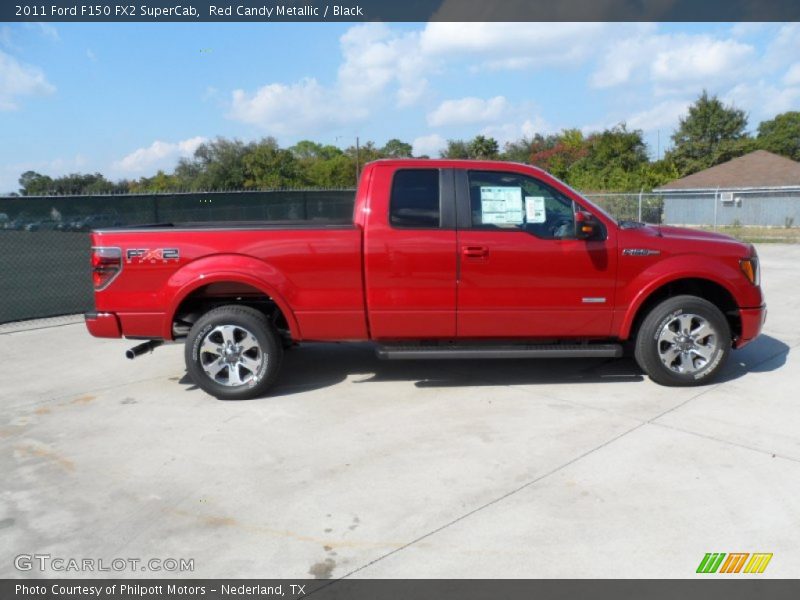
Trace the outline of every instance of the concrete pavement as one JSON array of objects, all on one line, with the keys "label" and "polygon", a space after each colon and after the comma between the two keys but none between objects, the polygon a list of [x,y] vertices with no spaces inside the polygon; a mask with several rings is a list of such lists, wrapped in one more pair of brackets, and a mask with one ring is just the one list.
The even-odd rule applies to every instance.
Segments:
[{"label": "concrete pavement", "polygon": [[[628,360],[380,362],[369,345],[309,345],[287,353],[279,384],[270,397],[244,402],[217,402],[186,379],[180,345],[167,346],[132,362],[123,357],[131,341],[92,339],[80,323],[29,330],[0,328],[0,466],[5,476],[0,497],[0,577],[26,576],[12,565],[16,555],[42,553],[65,558],[194,559],[194,572],[145,572],[145,576],[254,577],[692,577],[705,552],[772,552],[774,556],[763,577],[800,577],[800,549],[795,541],[800,517],[800,414],[797,389],[800,336],[800,246],[760,246],[769,315],[764,336],[733,356],[718,384],[678,390],[654,385]],[[45,571],[49,577],[94,575]]]}]

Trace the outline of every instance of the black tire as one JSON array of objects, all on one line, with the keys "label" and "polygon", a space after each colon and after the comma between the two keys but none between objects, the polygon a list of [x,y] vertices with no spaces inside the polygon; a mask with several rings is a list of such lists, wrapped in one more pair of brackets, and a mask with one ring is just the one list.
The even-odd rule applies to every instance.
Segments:
[{"label": "black tire", "polygon": [[[246,306],[226,305],[211,310],[198,319],[190,330],[185,347],[185,359],[187,371],[194,382],[207,393],[219,399],[230,400],[242,400],[264,395],[277,378],[283,354],[281,340],[267,316],[255,309]],[[216,378],[210,374],[216,370]]]},{"label": "black tire", "polygon": [[724,364],[730,352],[732,338],[729,324],[722,312],[713,304],[699,297],[684,295],[665,300],[653,308],[646,316],[637,334],[634,353],[637,363],[654,382],[667,386],[694,386],[706,384],[714,378]]}]

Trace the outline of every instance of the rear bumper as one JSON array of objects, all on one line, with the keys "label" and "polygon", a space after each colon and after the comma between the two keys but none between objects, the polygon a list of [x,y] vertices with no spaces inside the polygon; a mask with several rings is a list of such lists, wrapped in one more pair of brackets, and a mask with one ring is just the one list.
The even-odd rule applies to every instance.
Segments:
[{"label": "rear bumper", "polygon": [[734,348],[741,348],[756,338],[760,334],[767,315],[767,309],[766,304],[756,308],[739,309],[742,331],[741,336],[735,341]]},{"label": "rear bumper", "polygon": [[122,337],[120,323],[116,314],[105,312],[87,312],[84,316],[87,329],[92,336],[104,338],[118,338]]}]

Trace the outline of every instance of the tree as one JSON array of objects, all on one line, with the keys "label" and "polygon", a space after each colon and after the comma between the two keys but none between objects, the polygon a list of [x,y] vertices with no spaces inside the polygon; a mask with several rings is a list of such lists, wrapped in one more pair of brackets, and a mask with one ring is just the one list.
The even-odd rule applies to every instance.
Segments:
[{"label": "tree", "polygon": [[181,159],[175,171],[175,175],[185,189],[207,190],[243,189],[247,178],[244,158],[247,153],[253,150],[255,144],[245,144],[239,140],[230,140],[220,137],[212,141],[204,143],[197,147],[192,159]]},{"label": "tree", "polygon": [[30,170],[23,173],[19,178],[20,192],[21,196],[42,195],[53,194],[53,180],[48,176]]},{"label": "tree", "polygon": [[499,150],[499,143],[493,138],[488,138],[482,135],[477,135],[468,145],[469,158],[480,159],[494,159],[498,158]]},{"label": "tree", "polygon": [[531,164],[539,167],[570,183],[570,172],[574,165],[588,154],[588,148],[582,132],[576,129],[567,129],[556,135],[544,136],[538,135],[534,137],[530,159]]},{"label": "tree", "polygon": [[746,138],[747,116],[745,112],[732,106],[724,106],[716,96],[710,96],[705,89],[689,110],[688,115],[680,119],[679,126],[672,136],[674,148],[667,153],[667,157],[674,163],[682,176],[690,174],[718,164],[736,156],[738,152],[746,151],[744,145],[736,143]]},{"label": "tree", "polygon": [[523,137],[516,141],[510,141],[505,143],[501,158],[508,161],[523,163],[529,162],[534,149],[536,138],[531,138]]},{"label": "tree", "polygon": [[448,139],[447,142],[446,148],[439,153],[442,158],[457,159],[466,159],[470,157],[468,143],[462,140],[452,139]]},{"label": "tree", "polygon": [[391,158],[408,158],[412,157],[413,153],[412,145],[404,142],[396,138],[394,138],[387,141],[383,148],[381,149],[381,153],[384,157]]},{"label": "tree", "polygon": [[460,139],[453,139],[447,140],[447,147],[439,153],[442,158],[459,159],[494,159],[499,157],[499,143],[493,138],[488,138],[482,135],[478,135],[468,142]]},{"label": "tree", "polygon": [[774,119],[761,122],[758,128],[757,143],[760,148],[785,156],[794,160],[800,161],[800,112],[792,111],[777,115]]},{"label": "tree", "polygon": [[66,195],[122,193],[128,191],[128,183],[124,181],[115,183],[108,180],[100,173],[88,174],[74,173],[54,178],[31,171],[27,171],[21,175],[19,181],[21,188],[20,192],[23,196],[38,195]]},{"label": "tree", "polygon": [[642,169],[648,165],[647,149],[640,130],[629,131],[624,123],[589,136],[585,143],[585,154],[573,165],[568,174],[569,183],[582,189],[597,190],[632,191],[638,189],[641,181]]},{"label": "tree", "polygon": [[352,187],[355,183],[355,162],[353,158],[339,151],[339,154],[327,159],[316,160],[304,166],[303,176],[305,184],[313,187],[336,188],[347,188]]},{"label": "tree", "polygon": [[244,156],[245,177],[244,188],[265,188],[272,189],[297,186],[300,182],[300,170],[298,162],[294,154],[289,150],[280,148],[274,138],[265,138],[256,144],[248,147],[248,151]]},{"label": "tree", "polygon": [[166,174],[163,170],[159,170],[155,175],[149,178],[143,177],[137,181],[129,183],[129,192],[134,193],[156,193],[180,190],[178,180],[172,175]]},{"label": "tree", "polygon": [[324,145],[308,140],[303,140],[288,149],[301,161],[327,160],[333,158],[342,154],[342,150],[332,145]]}]

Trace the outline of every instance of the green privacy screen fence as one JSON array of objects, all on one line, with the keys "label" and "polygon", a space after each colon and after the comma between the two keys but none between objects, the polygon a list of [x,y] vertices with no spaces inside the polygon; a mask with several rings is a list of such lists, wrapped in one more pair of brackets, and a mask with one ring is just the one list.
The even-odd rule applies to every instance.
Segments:
[{"label": "green privacy screen fence", "polygon": [[89,231],[102,228],[161,223],[248,221],[351,221],[355,190],[274,190],[260,191],[97,196],[0,197],[0,323],[35,318],[78,313],[92,309],[93,299],[89,265],[90,251]]}]

